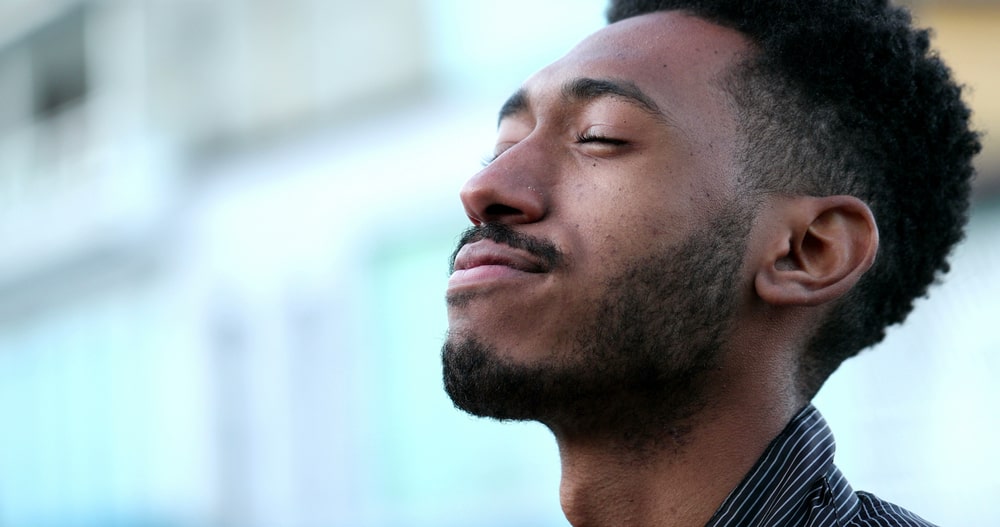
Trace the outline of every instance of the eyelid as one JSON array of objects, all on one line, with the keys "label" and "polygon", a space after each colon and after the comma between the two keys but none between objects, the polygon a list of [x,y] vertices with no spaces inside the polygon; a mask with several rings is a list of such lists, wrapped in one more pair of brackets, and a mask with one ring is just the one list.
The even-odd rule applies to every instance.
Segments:
[{"label": "eyelid", "polygon": [[577,143],[602,143],[612,145],[625,145],[629,141],[589,130],[577,135]]},{"label": "eyelid", "polygon": [[[601,126],[595,127],[591,127],[575,135],[577,144],[594,144],[608,147],[625,146],[630,144],[630,141],[607,133],[601,130]],[[512,147],[516,145],[518,141],[504,142],[497,143],[494,149],[494,153],[484,156],[481,160],[482,167],[486,167],[492,163],[505,152]]]}]

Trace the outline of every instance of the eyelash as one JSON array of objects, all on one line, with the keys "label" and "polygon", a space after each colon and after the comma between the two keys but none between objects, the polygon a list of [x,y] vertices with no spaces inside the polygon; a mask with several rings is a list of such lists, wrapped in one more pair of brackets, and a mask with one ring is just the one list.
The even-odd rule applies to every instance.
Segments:
[{"label": "eyelash", "polygon": [[[621,146],[627,144],[627,141],[589,133],[582,133],[577,135],[577,142],[582,144],[585,143],[601,143],[616,146]],[[483,157],[481,160],[481,164],[484,168],[497,159],[498,155],[489,155]]]},{"label": "eyelash", "polygon": [[585,133],[577,135],[577,143],[602,143],[617,146],[625,145],[628,141],[589,133]]}]

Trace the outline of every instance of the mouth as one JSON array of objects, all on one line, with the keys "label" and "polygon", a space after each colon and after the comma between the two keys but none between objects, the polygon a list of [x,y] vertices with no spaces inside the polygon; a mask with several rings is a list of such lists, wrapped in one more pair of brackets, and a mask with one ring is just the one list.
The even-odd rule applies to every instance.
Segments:
[{"label": "mouth", "polygon": [[457,253],[454,262],[453,271],[449,280],[449,289],[487,284],[506,279],[522,278],[528,275],[545,273],[550,270],[546,262],[528,253],[503,244],[484,239],[464,246]]},{"label": "mouth", "polygon": [[459,251],[455,259],[454,266],[455,271],[474,269],[483,266],[502,266],[529,273],[539,273],[547,271],[545,263],[527,253],[489,240],[481,240],[474,243],[466,245]]}]

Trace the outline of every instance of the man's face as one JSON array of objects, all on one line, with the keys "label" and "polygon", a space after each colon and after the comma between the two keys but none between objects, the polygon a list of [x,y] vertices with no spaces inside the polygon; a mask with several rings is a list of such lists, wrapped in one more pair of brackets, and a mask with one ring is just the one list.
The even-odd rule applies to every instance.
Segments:
[{"label": "man's face", "polygon": [[502,418],[538,419],[552,426],[595,427],[624,412],[624,405],[597,416],[594,404],[610,409],[609,398],[627,402],[632,407],[669,397],[677,407],[694,403],[681,400],[695,391],[697,374],[711,369],[735,310],[744,243],[751,217],[736,193],[738,129],[721,84],[728,67],[749,48],[740,34],[673,11],[633,18],[607,27],[585,40],[565,57],[534,76],[503,107],[494,160],[466,184],[460,197],[475,228],[460,243],[447,293],[450,329],[444,352],[446,385],[456,404],[474,413]]}]

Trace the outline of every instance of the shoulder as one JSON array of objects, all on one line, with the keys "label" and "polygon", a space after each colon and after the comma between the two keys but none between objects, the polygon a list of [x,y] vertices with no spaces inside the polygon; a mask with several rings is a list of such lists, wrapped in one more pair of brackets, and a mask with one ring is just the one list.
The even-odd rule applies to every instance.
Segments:
[{"label": "shoulder", "polygon": [[881,499],[871,493],[860,491],[856,493],[859,507],[848,524],[851,527],[935,527],[934,525],[911,512],[899,506]]}]

